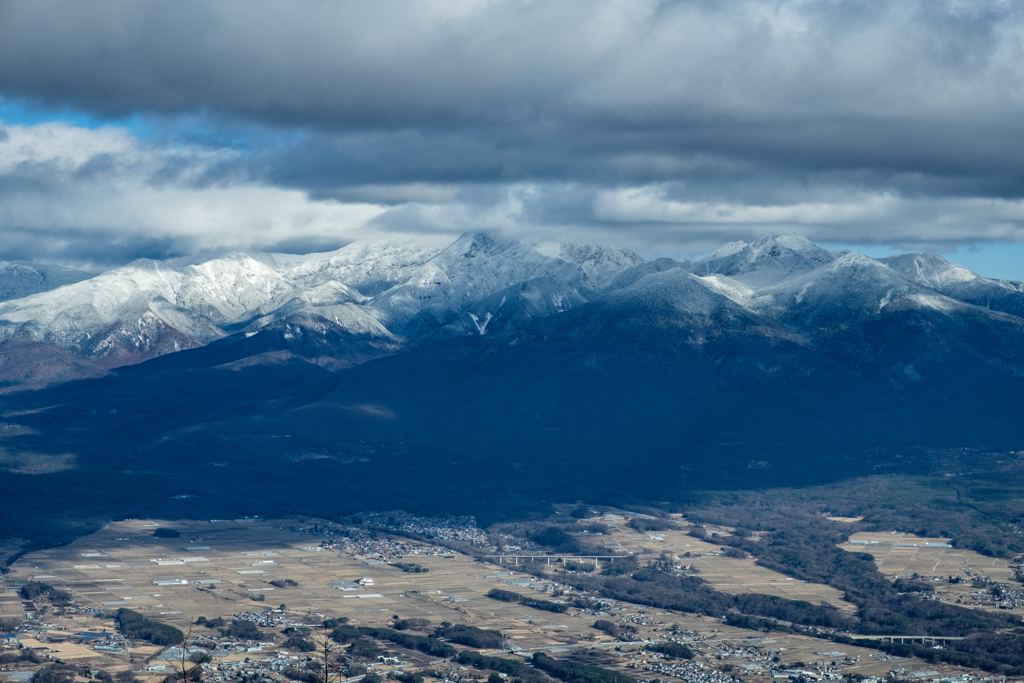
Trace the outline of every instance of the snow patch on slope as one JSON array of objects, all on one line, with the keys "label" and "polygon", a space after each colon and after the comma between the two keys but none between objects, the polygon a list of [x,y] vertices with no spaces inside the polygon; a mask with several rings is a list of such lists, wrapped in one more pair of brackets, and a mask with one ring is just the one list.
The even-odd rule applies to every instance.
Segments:
[{"label": "snow patch on slope", "polygon": [[714,274],[715,275],[702,276],[698,278],[707,286],[713,290],[739,304],[745,306],[754,298],[757,290],[737,280],[732,279],[722,275]]},{"label": "snow patch on slope", "polygon": [[728,298],[711,288],[703,279],[677,268],[649,275],[628,288],[614,292],[609,295],[610,299],[628,300],[649,305],[656,302],[669,304],[678,311],[693,315],[708,316],[721,309]]}]

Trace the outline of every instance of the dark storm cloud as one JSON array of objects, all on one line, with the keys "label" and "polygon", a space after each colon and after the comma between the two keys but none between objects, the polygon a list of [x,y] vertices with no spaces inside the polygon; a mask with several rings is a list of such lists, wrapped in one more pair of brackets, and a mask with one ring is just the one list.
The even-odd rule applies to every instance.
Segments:
[{"label": "dark storm cloud", "polygon": [[[614,161],[624,155],[686,155],[705,151],[806,169],[862,167],[944,173],[1020,170],[1023,124],[1020,113],[1022,11],[1016,3],[992,2],[638,2],[230,2],[6,2],[0,12],[0,91],[111,115],[145,111],[175,114],[202,111],[286,126],[303,126],[338,134],[369,132],[361,156],[340,155],[345,164],[383,165],[417,133],[421,147],[437,142],[450,149],[452,158],[429,164],[415,157],[394,172],[408,180],[414,163],[427,180],[449,166],[446,174],[498,179],[512,175],[576,174],[591,158]],[[648,168],[631,171],[620,164],[596,173],[659,174]]]},{"label": "dark storm cloud", "polygon": [[[0,3],[0,95],[43,106],[69,108],[105,118],[141,114],[174,129],[175,121],[190,120],[193,155],[151,151],[128,156],[145,167],[146,187],[206,189],[261,186],[305,193],[313,202],[363,202],[391,208],[367,220],[374,229],[445,232],[477,226],[534,236],[604,236],[623,232],[652,244],[706,245],[783,229],[833,241],[914,244],[1024,238],[1024,7],[996,0],[739,0],[735,2],[634,0],[421,2],[69,2]],[[91,178],[126,170],[125,160],[97,154],[77,170]],[[255,245],[330,242],[322,233],[282,236],[283,228]]]},{"label": "dark storm cloud", "polygon": [[126,238],[115,233],[100,235],[91,230],[61,229],[52,231],[36,229],[28,230],[9,229],[4,231],[3,258],[8,261],[30,261],[58,262],[89,270],[101,270],[142,258],[162,260],[179,256],[183,245],[177,244],[172,238],[162,237],[131,236]]}]

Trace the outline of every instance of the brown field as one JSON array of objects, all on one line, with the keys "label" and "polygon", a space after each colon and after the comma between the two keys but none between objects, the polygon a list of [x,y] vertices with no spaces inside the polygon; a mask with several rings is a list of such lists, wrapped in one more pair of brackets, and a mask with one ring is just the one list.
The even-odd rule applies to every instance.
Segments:
[{"label": "brown field", "polygon": [[0,618],[22,618],[24,614],[21,605],[21,601],[17,595],[5,594],[7,595],[0,595]]},{"label": "brown field", "polygon": [[[604,519],[612,530],[607,543],[610,548],[644,554],[669,553],[683,563],[692,565],[700,572],[699,576],[717,589],[731,594],[758,593],[796,600],[803,600],[817,604],[826,603],[846,612],[856,612],[855,606],[843,600],[841,592],[829,586],[801,581],[756,565],[755,558],[739,559],[721,556],[722,546],[710,540],[703,541],[688,535],[685,529],[641,533],[625,525],[627,519]],[[698,557],[683,557],[687,552]],[[728,533],[723,529],[720,533]]]},{"label": "brown field", "polygon": [[[124,606],[173,624],[184,631],[199,616],[213,617],[260,611],[284,604],[288,614],[316,625],[325,617],[347,617],[357,624],[382,625],[393,616],[427,618],[436,624],[445,620],[501,629],[524,648],[550,647],[563,641],[562,633],[587,634],[590,621],[577,616],[556,615],[483,597],[492,587],[512,588],[499,579],[528,578],[526,574],[507,575],[507,570],[457,554],[445,556],[417,555],[407,558],[430,571],[412,575],[386,564],[366,565],[363,557],[337,550],[301,550],[317,546],[322,539],[280,529],[295,521],[248,523],[224,522],[176,522],[167,524],[183,532],[180,539],[160,539],[151,537],[155,523],[117,522],[68,546],[26,555],[33,568],[20,567],[17,577],[54,576],[44,580],[54,586],[67,587],[82,606],[113,610]],[[355,580],[372,577],[374,586],[350,592],[331,587],[328,583]],[[280,588],[269,585],[273,579],[292,579],[299,586]],[[156,586],[153,581],[186,579],[191,585]],[[172,561],[190,560],[182,564],[158,564],[155,560]],[[208,546],[208,549],[189,551],[188,546]],[[263,603],[252,600],[257,595],[265,596]],[[355,596],[381,594],[379,598]],[[501,577],[485,577],[500,572]]]},{"label": "brown field", "polygon": [[[867,532],[852,535],[849,540],[874,541],[890,545],[864,546],[848,544],[841,545],[843,549],[871,553],[875,558],[881,572],[894,578],[916,574],[928,577],[944,577],[962,575],[968,572],[1001,582],[1012,581],[1014,574],[1005,559],[986,557],[970,550],[923,547],[925,543],[950,543],[950,538],[924,538],[912,534],[885,532]],[[892,544],[915,544],[919,547],[896,547]]]},{"label": "brown field", "polygon": [[[317,626],[326,617],[348,617],[354,625],[385,626],[392,616],[428,618],[434,626],[445,620],[501,630],[524,655],[541,648],[557,656],[577,655],[636,676],[644,673],[626,667],[651,657],[635,644],[619,644],[591,627],[597,617],[574,609],[565,614],[555,614],[485,598],[490,588],[502,588],[541,598],[556,599],[549,594],[502,582],[529,576],[459,554],[437,555],[414,553],[402,559],[428,568],[428,573],[406,573],[388,564],[370,564],[353,550],[315,549],[323,538],[291,532],[296,520],[255,521],[163,522],[132,520],[114,523],[67,546],[28,554],[6,579],[38,579],[71,592],[79,606],[112,610],[126,606],[152,619],[171,623],[186,631],[198,616],[212,617],[264,611],[282,605],[291,621]],[[670,624],[701,634],[695,647],[710,668],[733,662],[744,680],[768,680],[767,674],[731,652],[751,645],[776,652],[784,663],[826,661],[837,658],[816,652],[840,651],[857,660],[840,666],[838,671],[881,676],[897,665],[912,671],[934,670],[943,675],[962,673],[960,668],[928,665],[916,660],[892,661],[867,648],[840,646],[797,635],[775,636],[729,627],[719,619],[650,609],[622,602],[615,603],[607,619],[639,619],[638,638],[660,639]],[[613,532],[605,539],[609,545],[647,555],[691,553],[679,562],[693,563],[713,585],[730,592],[752,591],[831,603],[849,609],[828,587],[801,583],[754,565],[752,559],[739,560],[711,554],[720,547],[688,536],[681,531],[657,532],[662,541],[624,526],[625,519],[612,520]],[[59,617],[51,614],[41,618],[49,629],[34,638],[22,637],[22,644],[68,660],[114,671],[128,666],[122,652],[97,652],[90,645],[67,642],[75,631],[113,629],[112,621],[81,615]],[[130,647],[136,671],[149,662],[163,649],[136,641]],[[372,577],[374,585],[344,592],[327,584]],[[151,536],[157,525],[180,529],[181,538],[161,539]],[[401,657],[414,668],[430,663],[423,654],[403,652]],[[269,585],[274,579],[292,579],[297,587],[280,588]],[[189,585],[157,586],[153,581],[185,579]],[[266,628],[267,642],[284,640],[277,629]],[[427,547],[405,539],[394,539],[425,551]],[[233,654],[221,661],[245,659],[246,654]],[[15,608],[13,601],[5,599],[4,610]]]},{"label": "brown field", "polygon": [[[977,590],[968,583],[950,584],[942,580],[951,577],[963,577],[989,579],[1001,583],[1006,583],[1016,590],[1024,590],[1023,586],[1014,579],[1014,572],[1005,559],[986,557],[970,550],[950,548],[925,548],[924,543],[950,543],[948,538],[925,538],[911,534],[887,532],[865,532],[852,535],[849,540],[878,542],[878,546],[847,543],[839,546],[845,550],[870,553],[874,558],[880,572],[893,580],[914,575],[930,580],[935,592],[944,601],[968,600],[971,592]],[[977,605],[983,609],[999,609],[988,605]],[[1017,607],[1012,612],[1024,613],[1024,607]]]}]

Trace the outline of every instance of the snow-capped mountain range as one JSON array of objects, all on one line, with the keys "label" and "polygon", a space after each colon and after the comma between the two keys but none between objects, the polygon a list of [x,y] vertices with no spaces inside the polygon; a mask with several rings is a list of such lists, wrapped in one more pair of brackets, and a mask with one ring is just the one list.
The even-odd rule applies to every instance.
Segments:
[{"label": "snow-capped mountain range", "polygon": [[[156,261],[139,260],[92,277],[72,269],[6,263],[0,270],[0,355],[10,356],[0,373],[13,384],[45,383],[87,375],[232,338],[242,340],[263,334],[277,337],[277,352],[293,352],[313,360],[328,357],[344,360],[342,366],[455,336],[517,335],[533,321],[552,317],[584,304],[656,292],[688,309],[708,312],[727,303],[779,325],[797,337],[814,338],[831,323],[883,319],[888,312],[923,310],[954,316],[1001,318],[1003,323],[1024,322],[1024,284],[984,278],[932,254],[908,254],[882,259],[823,249],[798,236],[766,236],[752,243],[732,242],[696,262],[661,259],[646,261],[630,250],[586,245],[537,245],[468,233],[443,250],[390,242],[354,243],[330,253],[304,255],[235,253],[178,269]],[[62,359],[64,371],[51,372],[26,371],[26,347]]]},{"label": "snow-capped mountain range", "polygon": [[[134,501],[121,516],[223,514],[252,510],[253,492],[282,509],[312,514],[437,504],[443,512],[459,501],[520,498],[528,509],[545,509],[552,501],[644,494],[651,500],[672,500],[682,491],[797,485],[897,471],[911,474],[937,467],[955,483],[963,452],[994,463],[1017,462],[1024,449],[1024,284],[984,278],[929,253],[880,258],[822,249],[799,237],[773,237],[727,245],[699,261],[642,258],[629,250],[578,245],[530,244],[470,233],[439,251],[409,244],[359,243],[322,255],[235,253],[183,268],[143,260],[91,277],[19,264],[1,271],[0,291],[27,294],[0,303],[0,456],[0,496],[71,516],[66,501]],[[8,463],[55,463],[74,469],[43,475],[20,474]]]}]

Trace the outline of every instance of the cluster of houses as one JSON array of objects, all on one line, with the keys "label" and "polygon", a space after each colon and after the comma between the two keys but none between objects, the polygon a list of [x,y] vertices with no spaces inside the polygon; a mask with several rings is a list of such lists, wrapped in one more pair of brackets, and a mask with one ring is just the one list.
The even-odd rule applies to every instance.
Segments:
[{"label": "cluster of houses", "polygon": [[439,546],[382,538],[373,533],[356,528],[337,528],[318,525],[313,527],[293,528],[292,531],[305,534],[325,537],[318,546],[301,547],[300,550],[309,551],[341,550],[353,552],[356,556],[374,559],[384,562],[396,561],[410,555],[431,556],[444,556],[453,554],[452,550]]},{"label": "cluster of houses", "polygon": [[429,538],[435,538],[445,542],[462,542],[477,546],[489,546],[489,538],[487,533],[476,526],[476,519],[471,516],[453,516],[437,518],[416,516],[403,513],[376,513],[359,515],[360,520],[368,526],[390,530],[402,533],[412,533]]},{"label": "cluster of houses", "polygon": [[[631,669],[639,669],[651,676],[669,676],[682,679],[690,683],[736,683],[737,679],[726,673],[698,661],[688,660],[669,660],[662,658],[652,657],[629,663],[627,667]],[[641,679],[648,683],[654,683],[654,680],[645,677]]]},{"label": "cluster of houses", "polygon": [[232,619],[238,621],[246,621],[251,622],[258,627],[265,628],[285,628],[289,626],[303,626],[290,618],[281,609],[267,609],[269,610],[254,612],[244,612],[233,615]]}]

